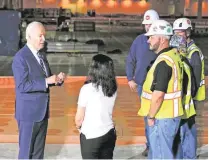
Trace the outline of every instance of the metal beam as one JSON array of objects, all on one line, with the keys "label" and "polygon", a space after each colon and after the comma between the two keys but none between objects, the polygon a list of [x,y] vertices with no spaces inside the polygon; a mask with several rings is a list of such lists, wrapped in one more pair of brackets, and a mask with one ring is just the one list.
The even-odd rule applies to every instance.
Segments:
[{"label": "metal beam", "polygon": [[198,10],[197,15],[198,19],[202,19],[202,1],[204,0],[198,0]]}]

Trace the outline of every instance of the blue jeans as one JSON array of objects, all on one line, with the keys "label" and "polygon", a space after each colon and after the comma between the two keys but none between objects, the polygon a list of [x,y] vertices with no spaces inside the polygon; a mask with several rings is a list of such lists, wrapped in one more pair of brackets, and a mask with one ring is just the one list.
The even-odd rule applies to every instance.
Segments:
[{"label": "blue jeans", "polygon": [[177,118],[161,119],[155,119],[155,123],[153,126],[149,126],[149,133],[148,137],[150,142],[150,147],[148,155],[148,159],[174,159],[174,155],[173,150],[174,139],[176,135],[180,124],[180,120],[181,120],[178,116]]},{"label": "blue jeans", "polygon": [[[148,128],[147,117],[144,117],[145,130],[145,134],[147,141],[146,146],[149,147],[149,143],[148,134]],[[137,88],[139,98],[141,99],[142,89],[143,87],[140,85],[138,85]]]},{"label": "blue jeans", "polygon": [[197,131],[195,123],[195,116],[194,116],[187,119],[182,119],[181,121],[179,130],[175,141],[176,149],[176,154],[175,158],[178,159],[196,159],[197,141]]},{"label": "blue jeans", "polygon": [[139,85],[137,87],[138,96],[141,98],[141,97],[143,86]]}]

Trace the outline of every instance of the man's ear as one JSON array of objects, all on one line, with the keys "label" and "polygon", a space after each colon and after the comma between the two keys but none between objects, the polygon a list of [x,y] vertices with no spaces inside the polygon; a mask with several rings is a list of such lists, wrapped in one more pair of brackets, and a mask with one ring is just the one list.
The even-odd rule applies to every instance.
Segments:
[{"label": "man's ear", "polygon": [[30,39],[29,38],[28,34],[27,36],[26,34],[26,40]]},{"label": "man's ear", "polygon": [[164,40],[162,36],[159,36],[159,39],[160,43],[164,43]]},{"label": "man's ear", "polygon": [[30,35],[26,35],[26,40],[32,39],[31,38],[31,36]]},{"label": "man's ear", "polygon": [[162,35],[160,38],[162,44],[164,44],[166,40]]}]

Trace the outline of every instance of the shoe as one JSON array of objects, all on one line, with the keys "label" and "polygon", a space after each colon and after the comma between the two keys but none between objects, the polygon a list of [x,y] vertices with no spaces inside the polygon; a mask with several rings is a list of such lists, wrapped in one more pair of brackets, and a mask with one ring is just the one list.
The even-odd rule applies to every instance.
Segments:
[{"label": "shoe", "polygon": [[147,157],[148,155],[149,147],[145,147],[147,148],[142,152],[142,156]]}]

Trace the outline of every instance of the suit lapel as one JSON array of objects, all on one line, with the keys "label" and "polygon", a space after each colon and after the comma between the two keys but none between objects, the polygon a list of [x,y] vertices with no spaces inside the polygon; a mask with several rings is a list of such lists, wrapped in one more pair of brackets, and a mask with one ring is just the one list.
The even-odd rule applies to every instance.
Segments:
[{"label": "suit lapel", "polygon": [[46,77],[43,70],[42,69],[39,63],[35,57],[32,52],[28,47],[29,46],[25,45],[28,50],[28,52],[31,54],[28,54],[29,56],[34,62],[35,63],[37,68],[41,73],[44,77]]}]

